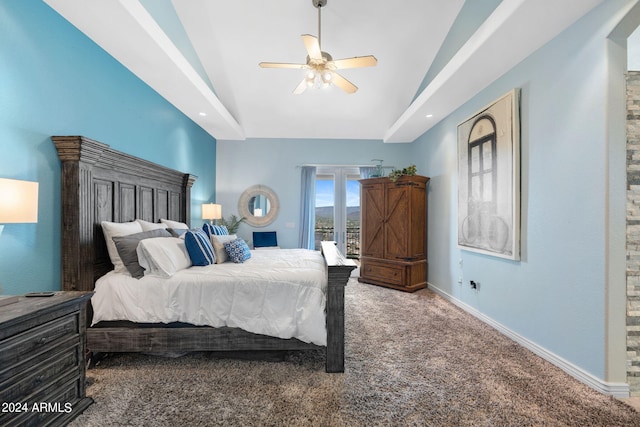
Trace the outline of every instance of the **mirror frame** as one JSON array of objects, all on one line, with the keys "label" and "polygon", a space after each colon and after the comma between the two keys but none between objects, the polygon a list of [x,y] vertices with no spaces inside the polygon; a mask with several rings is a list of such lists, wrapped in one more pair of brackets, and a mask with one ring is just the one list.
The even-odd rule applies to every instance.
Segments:
[{"label": "mirror frame", "polygon": [[[238,210],[240,217],[244,217],[247,224],[256,227],[263,227],[272,223],[278,215],[280,206],[278,198],[275,192],[270,188],[266,186],[258,184],[247,188],[241,195],[238,202]],[[248,204],[252,197],[258,196],[260,195],[265,196],[268,200],[270,204],[270,209],[268,213],[261,217],[255,217],[249,210]]]}]

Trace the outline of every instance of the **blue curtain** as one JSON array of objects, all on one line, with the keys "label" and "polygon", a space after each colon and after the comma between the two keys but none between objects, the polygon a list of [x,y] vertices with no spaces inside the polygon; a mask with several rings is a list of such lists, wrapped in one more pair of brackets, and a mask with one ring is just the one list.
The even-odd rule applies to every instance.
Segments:
[{"label": "blue curtain", "polygon": [[300,232],[299,247],[309,249],[315,249],[315,193],[316,167],[312,166],[303,166],[301,174],[301,209]]}]

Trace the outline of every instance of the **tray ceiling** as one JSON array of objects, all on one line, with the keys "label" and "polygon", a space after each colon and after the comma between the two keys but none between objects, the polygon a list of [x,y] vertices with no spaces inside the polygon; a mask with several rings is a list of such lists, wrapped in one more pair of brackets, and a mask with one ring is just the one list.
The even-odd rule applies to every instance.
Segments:
[{"label": "tray ceiling", "polygon": [[[254,0],[213,1],[209,0],[44,0],[55,10],[215,138],[221,140],[240,140],[248,138],[363,139],[391,142],[411,142],[598,4],[603,0],[524,0],[488,1],[488,17],[455,52],[444,52],[449,59],[434,72],[429,70],[450,34],[462,34],[457,26],[467,25],[460,15],[466,6],[464,0],[404,0],[400,2],[377,0],[330,0],[322,10],[322,48],[336,59],[373,54],[379,60],[376,67],[344,70],[340,73],[360,88],[351,96],[334,87],[324,90],[308,90],[299,96],[291,93],[304,76],[302,69],[262,69],[257,64],[262,61],[305,63],[306,52],[300,36],[306,34],[317,35],[317,11],[310,0],[279,0],[258,2]],[[432,77],[425,87],[423,81],[428,72]]]}]

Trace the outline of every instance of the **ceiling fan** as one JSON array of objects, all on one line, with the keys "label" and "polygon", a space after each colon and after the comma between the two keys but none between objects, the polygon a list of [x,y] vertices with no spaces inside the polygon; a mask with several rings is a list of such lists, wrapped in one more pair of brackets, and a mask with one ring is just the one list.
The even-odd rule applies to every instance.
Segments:
[{"label": "ceiling fan", "polygon": [[335,71],[341,69],[375,66],[378,60],[372,55],[342,59],[334,60],[330,54],[321,50],[321,8],[326,5],[327,0],[312,0],[312,4],[318,9],[318,37],[307,34],[301,35],[308,54],[306,64],[264,62],[260,62],[259,66],[263,68],[284,68],[303,69],[308,70],[306,76],[294,90],[293,94],[300,94],[305,91],[308,87],[319,86],[327,86],[333,84],[350,94],[356,92],[359,88]]}]

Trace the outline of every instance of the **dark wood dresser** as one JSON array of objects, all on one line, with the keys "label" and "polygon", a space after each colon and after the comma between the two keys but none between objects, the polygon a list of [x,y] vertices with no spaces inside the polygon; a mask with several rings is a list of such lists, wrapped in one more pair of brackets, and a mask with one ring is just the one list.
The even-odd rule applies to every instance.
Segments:
[{"label": "dark wood dresser", "polygon": [[360,180],[361,186],[361,265],[359,281],[411,292],[427,286],[426,228],[427,222],[427,203],[426,190],[429,177],[417,176],[401,176],[395,182],[387,178],[373,178]]},{"label": "dark wood dresser", "polygon": [[0,426],[23,426],[66,425],[94,401],[86,396],[85,373],[86,306],[92,292],[57,292],[52,297],[21,297],[17,302],[0,307]]}]

